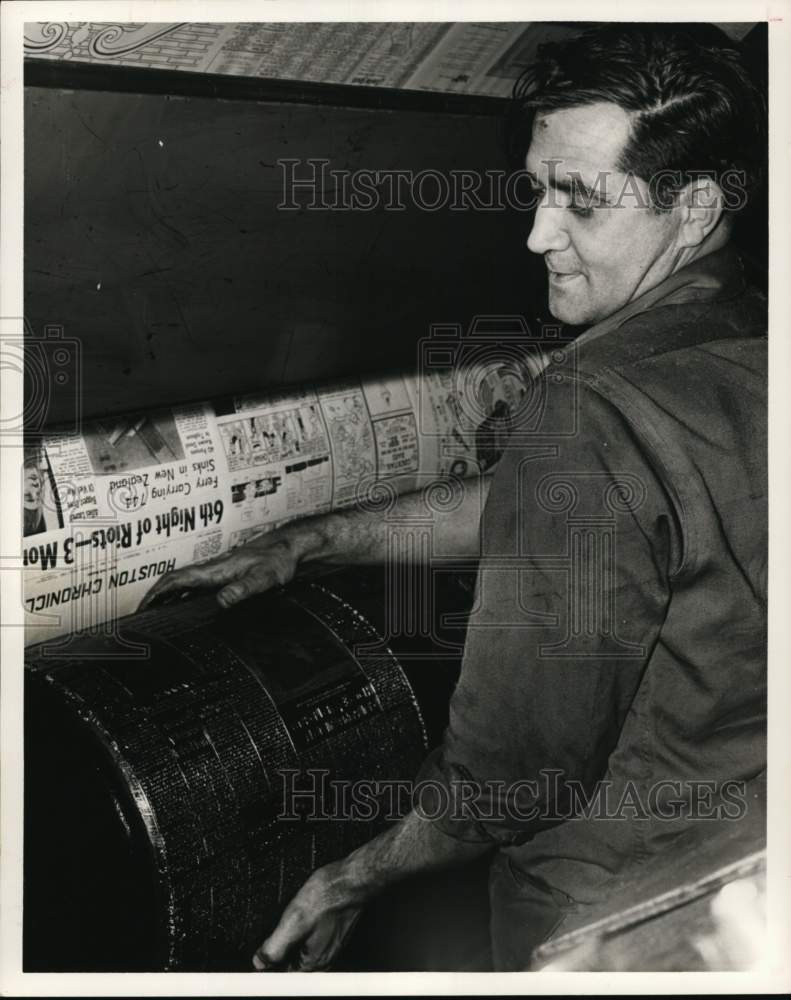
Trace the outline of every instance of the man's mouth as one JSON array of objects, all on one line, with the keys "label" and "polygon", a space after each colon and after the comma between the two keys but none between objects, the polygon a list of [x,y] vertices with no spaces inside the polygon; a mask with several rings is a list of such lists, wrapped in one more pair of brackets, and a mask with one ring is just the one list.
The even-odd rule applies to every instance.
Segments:
[{"label": "man's mouth", "polygon": [[567,283],[577,277],[581,276],[581,272],[577,271],[558,271],[548,267],[549,278],[551,282],[560,284]]}]

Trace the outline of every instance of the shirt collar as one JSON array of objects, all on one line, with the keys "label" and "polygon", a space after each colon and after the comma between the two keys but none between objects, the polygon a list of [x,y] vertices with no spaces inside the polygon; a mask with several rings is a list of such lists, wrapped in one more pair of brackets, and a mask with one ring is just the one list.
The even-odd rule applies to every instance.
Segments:
[{"label": "shirt collar", "polygon": [[735,295],[743,290],[745,283],[742,265],[735,247],[730,245],[696,260],[671,275],[659,284],[627,304],[615,313],[586,330],[574,341],[578,345],[594,340],[616,329],[635,316],[653,309],[669,305],[712,300]]}]

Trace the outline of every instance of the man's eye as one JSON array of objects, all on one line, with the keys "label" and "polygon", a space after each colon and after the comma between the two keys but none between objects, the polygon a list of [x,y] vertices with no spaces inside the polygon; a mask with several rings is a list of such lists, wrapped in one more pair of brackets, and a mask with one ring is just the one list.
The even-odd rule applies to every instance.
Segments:
[{"label": "man's eye", "polygon": [[586,218],[590,218],[593,214],[594,206],[588,205],[578,205],[572,203],[569,207],[572,213],[579,217]]}]

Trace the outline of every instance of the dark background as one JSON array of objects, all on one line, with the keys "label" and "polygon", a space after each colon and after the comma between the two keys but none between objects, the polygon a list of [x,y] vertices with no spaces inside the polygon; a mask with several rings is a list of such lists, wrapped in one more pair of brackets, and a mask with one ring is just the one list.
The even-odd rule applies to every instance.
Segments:
[{"label": "dark background", "polygon": [[[459,322],[466,328],[475,314],[532,313],[544,297],[531,275],[542,271],[524,245],[530,223],[526,213],[451,210],[423,211],[406,199],[406,211],[279,210],[283,180],[278,158],[327,159],[331,170],[490,170],[507,168],[500,141],[503,102],[489,98],[448,101],[440,95],[381,92],[389,107],[358,107],[305,103],[304,86],[293,85],[294,102],[92,90],[33,85],[26,87],[25,310],[32,333],[40,336],[46,324],[57,324],[81,345],[83,417],[254,389],[417,365],[417,345],[435,323]],[[69,420],[75,406],[67,388],[53,393],[47,423]],[[349,102],[348,88],[313,86],[309,98]],[[356,87],[355,100],[369,100],[371,92]],[[118,71],[133,86],[135,71]]]}]

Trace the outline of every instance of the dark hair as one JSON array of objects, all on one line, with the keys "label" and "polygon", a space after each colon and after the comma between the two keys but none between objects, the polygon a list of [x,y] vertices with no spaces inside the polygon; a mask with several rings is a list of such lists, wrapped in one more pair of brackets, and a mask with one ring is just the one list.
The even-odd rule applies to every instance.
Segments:
[{"label": "dark hair", "polygon": [[[626,173],[633,173],[648,182],[654,206],[669,207],[674,193],[697,176],[706,175],[718,180],[733,170],[748,197],[762,179],[766,156],[766,101],[761,89],[752,79],[739,49],[719,30],[710,25],[622,24],[593,27],[567,40],[540,45],[537,59],[517,80],[506,127],[507,151],[523,166],[536,114],[601,102],[615,103],[632,115],[632,131],[616,167]],[[725,207],[738,210],[746,199],[739,197]]]}]

